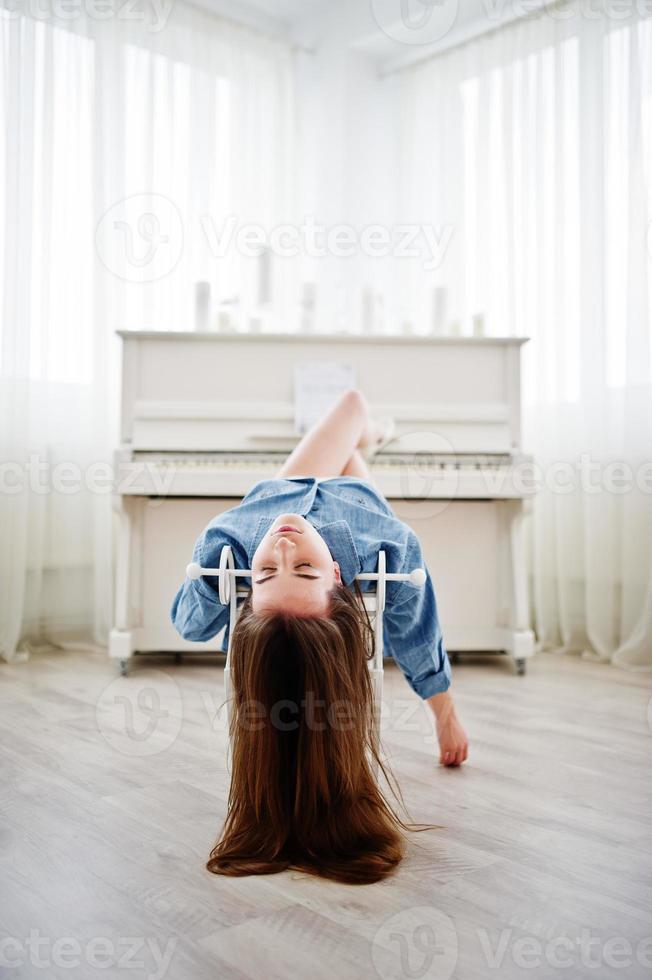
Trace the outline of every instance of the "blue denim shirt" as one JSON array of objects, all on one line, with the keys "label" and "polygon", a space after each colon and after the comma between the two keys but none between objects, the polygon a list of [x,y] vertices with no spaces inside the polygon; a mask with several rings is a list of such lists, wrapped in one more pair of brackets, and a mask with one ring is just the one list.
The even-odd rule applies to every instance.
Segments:
[{"label": "blue denim shirt", "polygon": [[[218,567],[221,548],[227,544],[232,547],[236,568],[250,568],[257,546],[275,518],[282,513],[296,513],[306,518],[319,532],[340,567],[343,582],[350,587],[357,573],[377,571],[378,550],[385,549],[388,572],[408,573],[417,567],[425,567],[419,542],[412,529],[398,519],[381,493],[368,483],[357,478],[344,476],[327,479],[306,478],[272,479],[259,482],[246,495],[238,506],[216,516],[199,537],[191,559],[204,567]],[[448,689],[451,682],[450,665],[443,641],[432,582],[428,573],[425,587],[416,587],[409,582],[387,582],[383,635],[385,655],[391,655],[403,672],[411,688],[423,699]],[[228,636],[229,607],[219,602],[216,577],[205,576],[197,580],[186,579],[174,598],[171,613],[172,623],[184,639],[204,642],[214,637],[225,627]],[[371,586],[369,582],[360,582],[363,591]]]}]

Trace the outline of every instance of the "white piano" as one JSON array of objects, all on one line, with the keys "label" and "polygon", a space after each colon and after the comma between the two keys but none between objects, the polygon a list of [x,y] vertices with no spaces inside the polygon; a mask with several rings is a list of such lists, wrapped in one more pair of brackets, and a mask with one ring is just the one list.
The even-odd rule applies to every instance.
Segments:
[{"label": "white piano", "polygon": [[109,652],[125,672],[133,654],[157,651],[188,652],[221,650],[220,637],[204,644],[184,640],[175,632],[168,615],[197,537],[215,515],[236,505],[253,483],[273,475],[296,442],[293,399],[295,364],[318,362],[350,365],[375,414],[396,419],[396,438],[372,461],[372,476],[397,513],[418,533],[435,588],[445,642],[449,652],[502,651],[512,656],[520,673],[534,650],[534,634],[530,628],[523,523],[529,499],[520,465],[529,461],[521,450],[520,350],[525,338],[485,338],[393,336],[260,334],[118,331],[122,341],[121,445],[116,452],[116,506],[120,519],[117,561],[115,625],[110,634]]}]

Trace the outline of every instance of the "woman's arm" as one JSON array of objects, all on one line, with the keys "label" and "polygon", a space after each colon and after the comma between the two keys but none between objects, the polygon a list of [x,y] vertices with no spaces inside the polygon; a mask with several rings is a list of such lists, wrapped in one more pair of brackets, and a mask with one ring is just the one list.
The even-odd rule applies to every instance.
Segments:
[{"label": "woman's arm", "polygon": [[[436,600],[431,578],[428,573],[425,585],[421,589],[407,582],[402,585],[386,606],[384,617],[384,637],[387,650],[401,669],[411,687],[430,707],[434,714],[440,751],[440,763],[450,766],[460,765],[467,758],[468,742],[463,728],[457,716],[451,691],[451,669],[440,626]],[[403,570],[424,566],[423,558],[417,536],[411,535]]]},{"label": "woman's arm", "polygon": [[440,750],[440,763],[451,766],[459,765],[468,758],[468,740],[463,727],[458,719],[451,692],[448,690],[426,699],[434,714],[437,734]]},{"label": "woman's arm", "polygon": [[[187,576],[175,595],[170,612],[170,620],[182,639],[204,642],[215,637],[229,622],[229,606],[220,603],[218,594],[211,584],[203,578],[191,580]],[[204,567],[215,567],[207,564],[207,558],[203,551],[204,533],[196,541],[193,551],[192,560]]]}]

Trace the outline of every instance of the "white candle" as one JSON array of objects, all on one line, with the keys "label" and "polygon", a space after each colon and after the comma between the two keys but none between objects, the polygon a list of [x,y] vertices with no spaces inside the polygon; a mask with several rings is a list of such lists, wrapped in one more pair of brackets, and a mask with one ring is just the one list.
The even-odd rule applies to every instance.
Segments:
[{"label": "white candle", "polygon": [[374,333],[375,321],[375,293],[372,287],[364,287],[362,295],[362,332],[369,334]]},{"label": "white candle", "polygon": [[443,335],[445,331],[445,327],[447,316],[447,289],[442,286],[434,287],[432,294],[431,323],[431,332],[435,335]]},{"label": "white candle", "polygon": [[195,283],[195,330],[202,332],[210,330],[210,302],[211,288],[209,282],[199,281]]},{"label": "white candle", "polygon": [[272,299],[271,276],[271,250],[266,246],[260,253],[258,257],[258,305],[263,306],[270,304]]},{"label": "white candle", "polygon": [[306,282],[302,284],[300,306],[301,306],[300,329],[302,333],[311,333],[315,331],[316,284],[313,282]]}]

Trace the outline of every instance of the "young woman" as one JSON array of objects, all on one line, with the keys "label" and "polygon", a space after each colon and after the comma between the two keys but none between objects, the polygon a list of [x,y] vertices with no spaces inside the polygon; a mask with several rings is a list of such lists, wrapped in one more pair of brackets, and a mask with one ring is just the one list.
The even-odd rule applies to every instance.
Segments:
[{"label": "young woman", "polygon": [[[204,567],[216,567],[222,546],[231,545],[237,567],[252,569],[251,586],[232,636],[231,664],[234,699],[232,718],[232,777],[227,820],[207,866],[216,873],[236,875],[271,873],[290,867],[342,881],[361,883],[376,881],[392,872],[404,853],[400,828],[409,829],[391,810],[380,791],[369,761],[377,757],[374,741],[373,695],[368,667],[373,637],[354,579],[360,571],[376,571],[378,550],[385,549],[389,572],[410,572],[424,563],[415,533],[399,519],[373,483],[362,453],[376,449],[383,437],[382,427],[371,419],[365,398],[354,390],[347,392],[297,446],[275,478],[257,483],[238,506],[216,517],[197,540],[192,558]],[[395,659],[415,693],[429,704],[434,714],[442,765],[459,766],[467,758],[467,739],[452,702],[450,666],[440,628],[430,575],[422,589],[407,582],[387,582],[384,634],[385,652]],[[216,579],[185,580],[174,600],[170,618],[180,634],[189,640],[209,640],[228,624],[229,608],[219,603]]]}]

